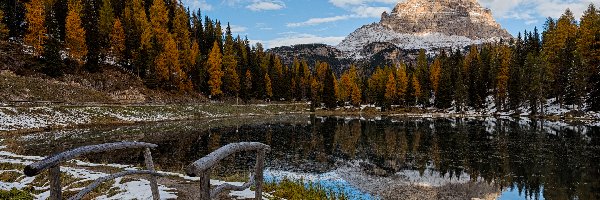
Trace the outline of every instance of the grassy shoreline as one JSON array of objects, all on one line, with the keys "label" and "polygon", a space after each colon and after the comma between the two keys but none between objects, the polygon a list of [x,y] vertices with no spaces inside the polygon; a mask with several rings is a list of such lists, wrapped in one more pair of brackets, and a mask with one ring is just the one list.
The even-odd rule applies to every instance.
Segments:
[{"label": "grassy shoreline", "polygon": [[573,116],[568,113],[539,116],[531,116],[524,114],[479,112],[471,111],[457,113],[449,111],[429,109],[411,108],[407,109],[399,108],[383,111],[379,108],[374,106],[352,107],[342,107],[335,109],[318,109],[314,112],[310,112],[310,103],[302,103],[261,104],[239,105],[234,105],[223,103],[205,103],[201,104],[168,104],[160,105],[156,104],[122,105],[39,105],[17,106],[0,106],[0,133],[6,133],[19,134],[35,132],[53,130],[102,126],[113,126],[175,121],[212,119],[251,116],[270,116],[299,114],[306,115],[370,118],[390,117],[397,118],[473,118],[477,117],[514,118],[524,118],[554,121],[564,121],[581,122],[592,125],[600,124],[600,113],[588,113],[578,116]]}]

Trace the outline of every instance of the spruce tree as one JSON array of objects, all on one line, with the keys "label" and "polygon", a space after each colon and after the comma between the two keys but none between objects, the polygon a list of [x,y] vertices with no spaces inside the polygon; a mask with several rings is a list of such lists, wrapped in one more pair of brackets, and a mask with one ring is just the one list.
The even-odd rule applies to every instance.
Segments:
[{"label": "spruce tree", "polygon": [[337,105],[335,90],[335,85],[336,79],[330,67],[327,67],[323,85],[323,95],[322,93],[323,102],[327,108],[335,108]]},{"label": "spruce tree", "polygon": [[58,24],[57,15],[52,8],[57,5],[48,5],[48,12],[45,16],[45,23],[47,31],[47,41],[44,43],[43,56],[45,64],[44,72],[49,75],[55,77],[63,75],[65,70],[63,61],[60,52],[62,49],[62,44],[60,41],[60,32]]},{"label": "spruce tree", "polygon": [[88,48],[86,56],[86,67],[88,71],[92,72],[96,72],[100,70],[100,50],[101,44],[97,42],[100,37],[99,35],[98,24],[99,20],[98,16],[99,0],[88,0],[84,1],[82,14],[83,12],[82,23],[84,28],[86,32],[86,43]]},{"label": "spruce tree", "polygon": [[107,47],[111,42],[110,39],[110,34],[112,33],[114,26],[115,17],[113,7],[111,3],[111,0],[102,0],[102,5],[99,11],[99,19],[98,26],[99,34],[100,38],[99,38],[98,42],[100,42],[104,48],[102,48],[102,53],[103,53],[105,57],[109,50]]},{"label": "spruce tree", "polygon": [[226,29],[226,36],[223,53],[223,69],[224,73],[223,82],[225,93],[232,96],[237,96],[239,92],[240,88],[240,84],[239,77],[237,71],[237,62],[234,50],[234,43],[232,35],[230,25]]},{"label": "spruce tree", "polygon": [[397,97],[397,86],[395,77],[393,73],[390,73],[386,84],[385,98],[386,104],[385,102],[386,107],[390,108],[391,105],[395,103],[396,103]]}]

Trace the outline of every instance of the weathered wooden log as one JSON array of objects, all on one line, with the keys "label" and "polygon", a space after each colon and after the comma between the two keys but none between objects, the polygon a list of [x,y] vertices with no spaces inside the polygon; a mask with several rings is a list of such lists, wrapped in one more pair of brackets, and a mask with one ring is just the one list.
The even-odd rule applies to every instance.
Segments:
[{"label": "weathered wooden log", "polygon": [[[151,175],[149,178],[150,182],[151,190],[153,196],[153,200],[160,200],[160,196],[156,177]],[[150,148],[146,148],[145,151],[144,155],[145,159],[145,163],[148,171],[155,172],[154,165],[151,154]]]},{"label": "weathered wooden log", "polygon": [[56,166],[60,163],[70,160],[84,154],[95,153],[122,149],[135,148],[154,148],[158,146],[150,143],[136,142],[118,142],[116,143],[112,143],[80,147],[69,151],[64,152],[48,157],[41,161],[26,166],[24,170],[24,174],[31,177],[37,175],[46,169],[51,167]]},{"label": "weathered wooden log", "polygon": [[270,147],[264,144],[256,142],[244,142],[238,143],[229,144],[220,148],[206,156],[196,161],[187,167],[187,175],[194,177],[200,174],[199,172],[204,172],[213,167],[220,161],[228,156],[238,152],[247,151],[254,151],[263,150],[270,151]]},{"label": "weathered wooden log", "polygon": [[255,169],[255,199],[258,200],[262,200],[262,186],[264,177],[263,176],[264,162],[266,151],[267,150],[259,150],[258,149],[257,154]]},{"label": "weathered wooden log", "polygon": [[199,199],[204,200],[209,200],[211,195],[210,186],[210,175],[211,171],[209,168],[208,170],[200,172],[200,190]]},{"label": "weathered wooden log", "polygon": [[62,198],[62,188],[60,178],[60,166],[58,165],[54,165],[56,166],[52,166],[49,170],[50,193],[50,195],[49,199],[54,200],[61,200]]},{"label": "weathered wooden log", "polygon": [[251,187],[254,183],[255,185],[255,180],[254,176],[251,176],[249,182],[245,183],[241,186],[237,186],[225,183],[219,186],[212,190],[211,190],[210,194],[211,199],[215,199],[217,196],[219,194],[224,191],[228,190],[232,190],[239,191],[244,190]]},{"label": "weathered wooden log", "polygon": [[153,177],[159,176],[163,176],[162,174],[147,170],[132,170],[130,171],[125,171],[113,174],[100,178],[96,180],[91,184],[86,187],[77,194],[69,199],[70,200],[77,200],[81,199],[87,194],[92,191],[103,183],[103,182],[130,175],[150,175]]}]

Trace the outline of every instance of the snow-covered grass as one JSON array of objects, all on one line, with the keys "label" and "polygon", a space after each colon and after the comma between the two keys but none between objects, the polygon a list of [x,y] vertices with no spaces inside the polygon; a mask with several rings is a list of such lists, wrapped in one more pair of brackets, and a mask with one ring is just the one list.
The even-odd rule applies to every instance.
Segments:
[{"label": "snow-covered grass", "polygon": [[89,124],[131,123],[140,122],[148,122],[171,121],[208,118],[217,118],[237,116],[277,115],[284,114],[297,113],[302,111],[308,106],[305,104],[290,104],[256,105],[238,106],[219,104],[202,104],[198,105],[166,105],[154,106],[150,105],[144,106],[50,106],[28,107],[0,107],[0,131],[13,131],[22,130],[66,127]]}]

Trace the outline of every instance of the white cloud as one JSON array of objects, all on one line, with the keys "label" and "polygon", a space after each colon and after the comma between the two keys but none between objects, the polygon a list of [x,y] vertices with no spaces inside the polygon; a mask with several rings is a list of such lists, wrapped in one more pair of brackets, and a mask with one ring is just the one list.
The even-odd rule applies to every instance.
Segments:
[{"label": "white cloud", "polygon": [[245,33],[248,29],[247,27],[236,25],[230,25],[231,31],[232,33],[241,34]]},{"label": "white cloud", "polygon": [[[530,18],[543,18],[548,17],[557,18],[564,13],[564,11],[568,8],[573,12],[576,18],[580,18],[583,13],[587,8],[588,5],[595,1],[590,0],[479,0],[482,5],[491,9],[496,18],[504,18],[525,20],[527,24],[533,20]],[[598,1],[594,4],[598,5]]]},{"label": "white cloud", "polygon": [[213,6],[210,4],[205,1],[207,0],[184,0],[184,5],[186,5],[194,9],[194,10],[199,8],[203,11],[209,11],[213,10]]},{"label": "white cloud", "polygon": [[330,36],[332,37],[326,37],[309,34],[285,34],[286,36],[278,38],[273,39],[268,41],[263,41],[267,48],[272,48],[284,46],[289,46],[299,44],[312,44],[317,43],[324,44],[335,45],[341,42],[345,38],[344,36],[338,37]]},{"label": "white cloud", "polygon": [[312,18],[308,20],[303,22],[293,23],[289,23],[288,22],[287,27],[292,27],[311,26],[316,25],[324,23],[334,22],[336,21],[345,20],[353,17],[354,16],[346,15],[341,15],[343,16],[339,16],[320,18]]},{"label": "white cloud", "polygon": [[398,3],[398,2],[402,2],[405,0],[329,0],[329,2],[338,7],[344,7],[360,5],[365,5],[371,3],[379,3],[392,4],[394,5]]},{"label": "white cloud", "polygon": [[388,12],[388,13],[392,10],[388,7],[381,7],[361,6],[357,6],[359,7],[352,8],[352,12],[359,17],[364,18],[380,18],[383,12]]},{"label": "white cloud", "polygon": [[253,11],[257,11],[274,10],[279,10],[285,8],[285,3],[281,1],[269,0],[255,0],[249,5],[245,7]]}]

